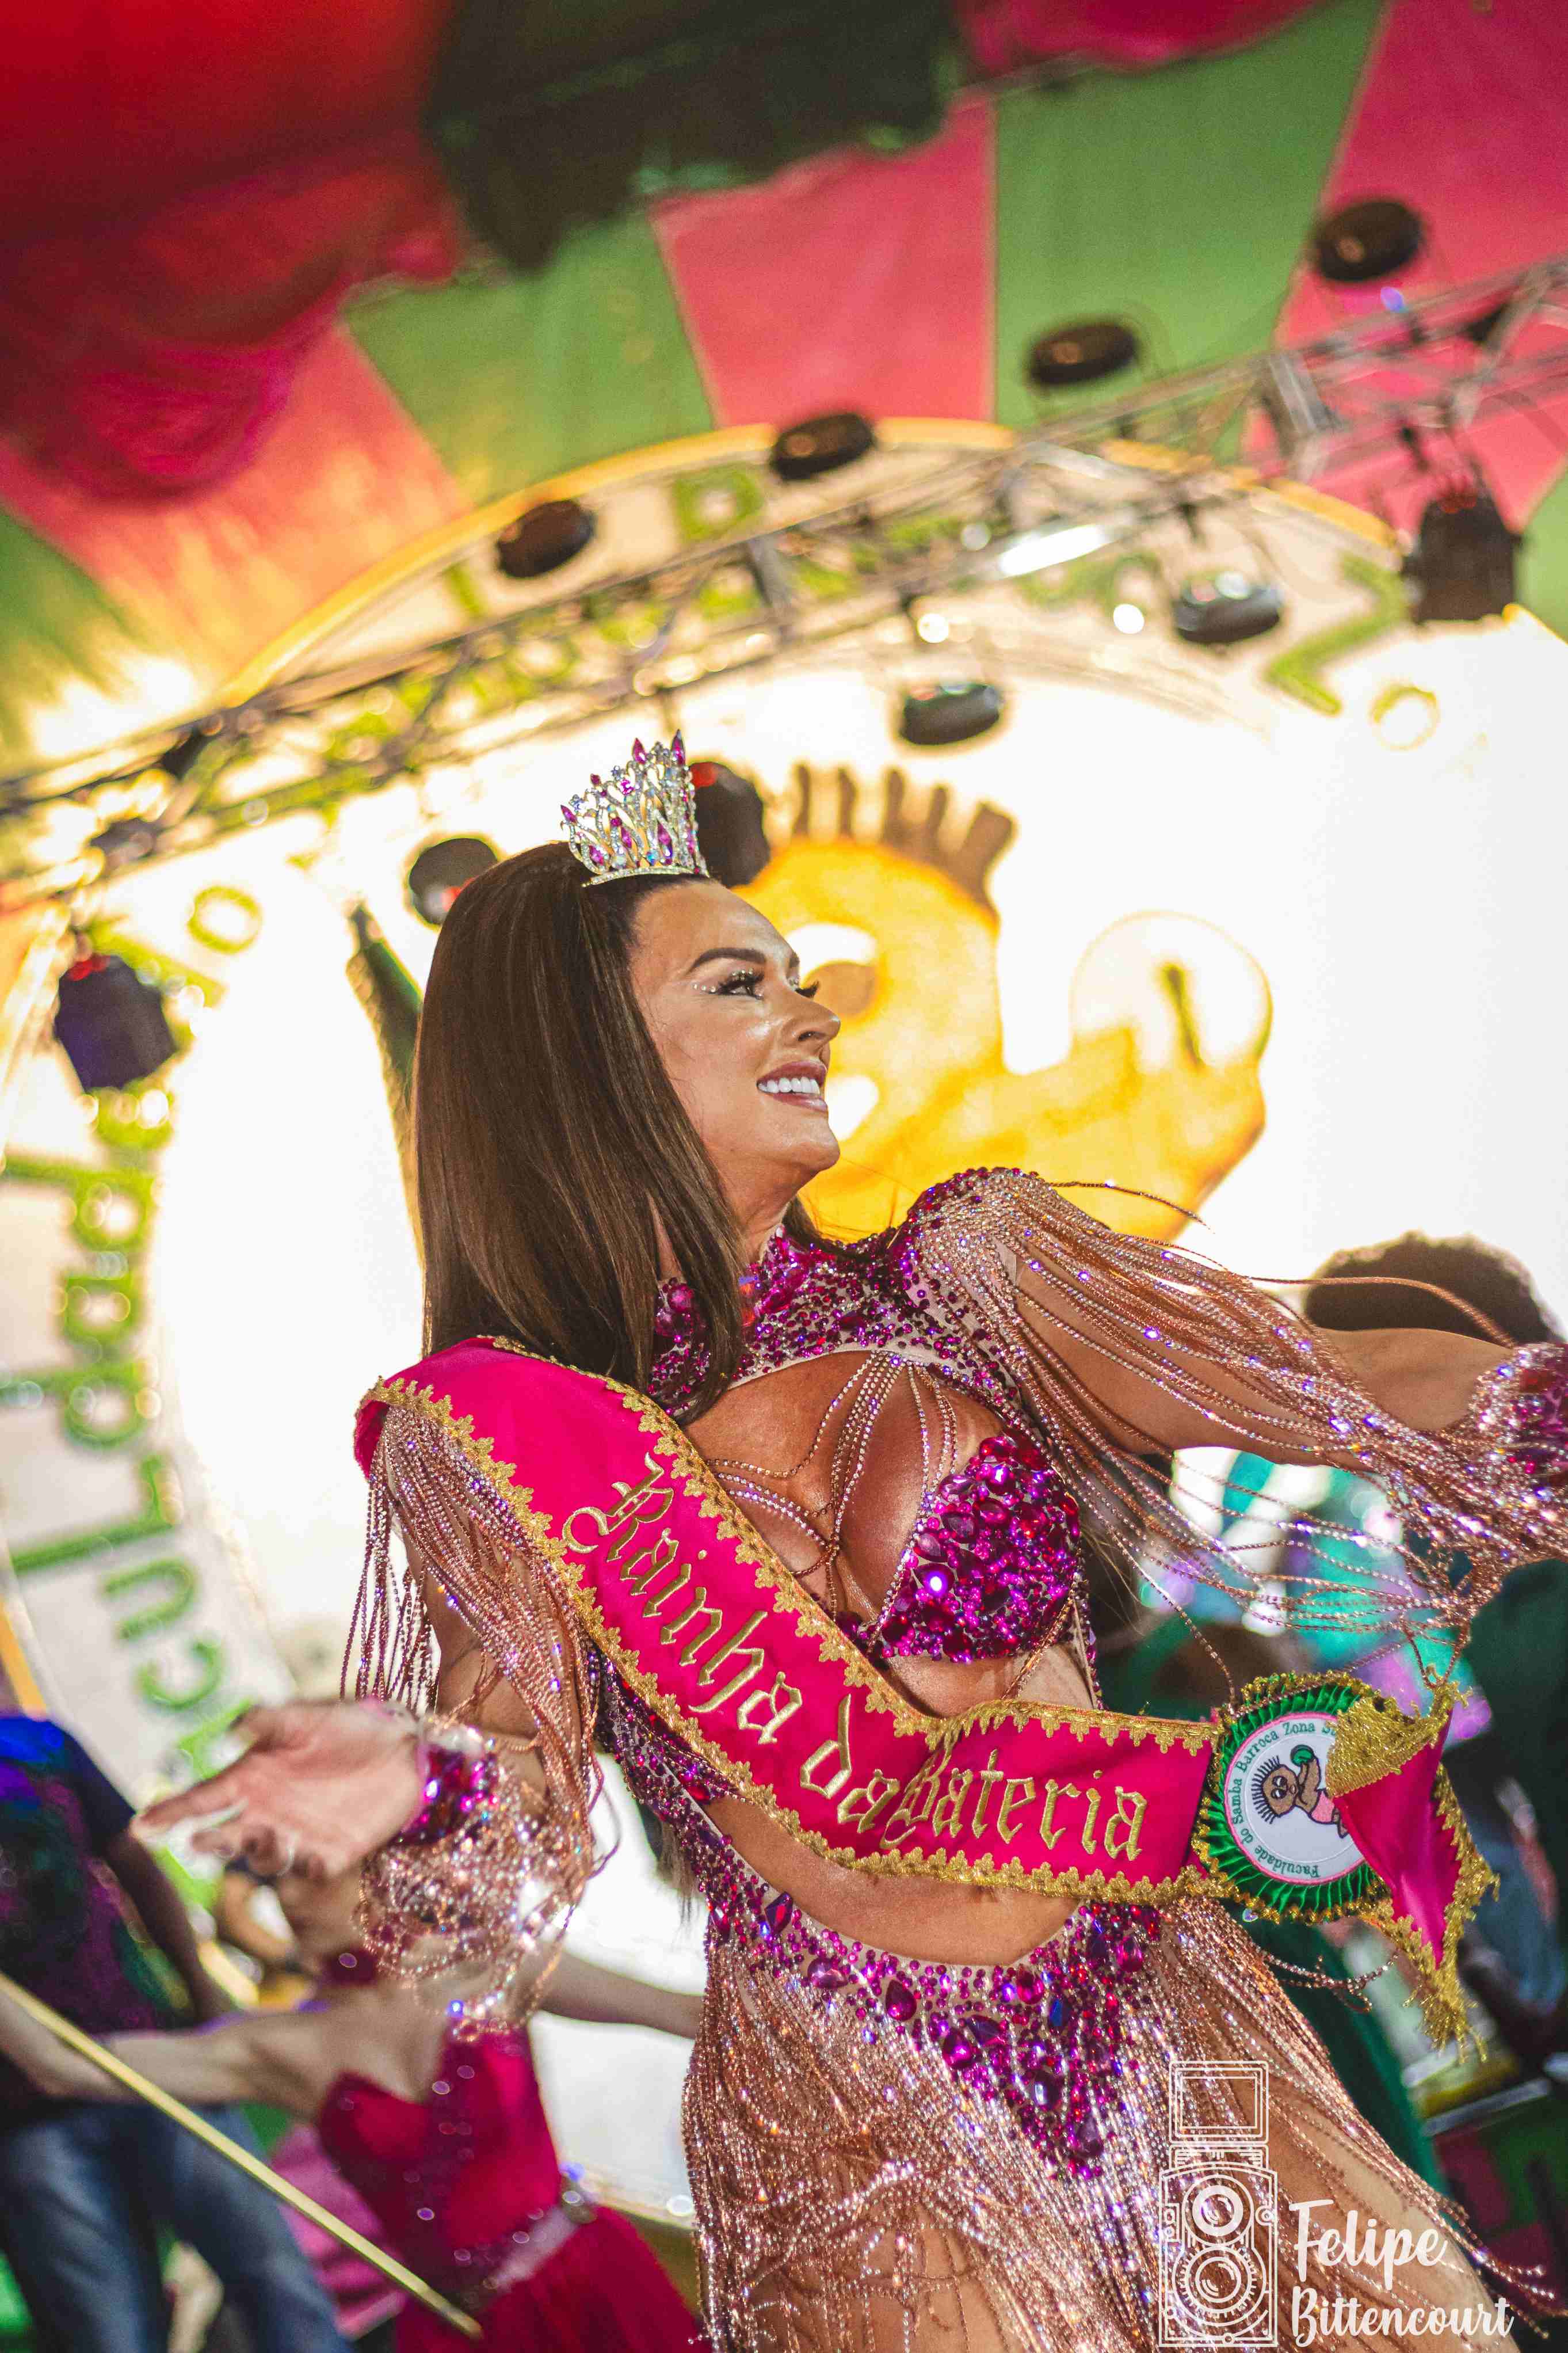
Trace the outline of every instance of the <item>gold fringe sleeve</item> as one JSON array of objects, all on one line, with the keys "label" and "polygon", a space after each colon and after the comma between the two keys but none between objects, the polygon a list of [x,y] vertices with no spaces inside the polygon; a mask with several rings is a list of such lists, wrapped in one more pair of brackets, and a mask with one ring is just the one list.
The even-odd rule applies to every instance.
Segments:
[{"label": "gold fringe sleeve", "polygon": [[1172,1503],[1163,1468],[1110,1443],[1092,1383],[1068,1366],[1087,1351],[1229,1429],[1241,1429],[1257,1452],[1282,1463],[1340,1463],[1387,1493],[1408,1539],[1399,1551],[1303,1516],[1286,1525],[1295,1553],[1323,1556],[1324,1571],[1281,1568],[1271,1530],[1266,1576],[1292,1586],[1291,1618],[1300,1625],[1406,1635],[1440,1628],[1459,1636],[1513,1566],[1568,1552],[1567,1351],[1553,1345],[1523,1349],[1481,1378],[1464,1419],[1440,1433],[1420,1432],[1382,1409],[1346,1370],[1313,1327],[1251,1282],[1187,1250],[1110,1230],[1040,1178],[998,1170],[952,1179],[919,1206],[893,1245],[900,1278],[923,1311],[988,1363],[1053,1446],[1097,1544],[1132,1582],[1175,1572],[1252,1602],[1258,1588],[1243,1555],[1201,1529]]},{"label": "gold fringe sleeve", "polygon": [[514,2027],[536,2006],[565,1924],[598,1863],[590,1813],[602,1784],[592,1745],[598,1665],[544,1558],[516,1522],[500,1488],[478,1477],[437,1418],[395,1400],[387,1409],[372,1472],[366,1561],[350,1646],[359,1651],[357,1695],[440,1711],[482,1736],[482,1794],[458,1831],[424,1844],[395,1841],[366,1867],[361,1918],[372,1948],[388,1972],[429,1989],[460,2025]]}]

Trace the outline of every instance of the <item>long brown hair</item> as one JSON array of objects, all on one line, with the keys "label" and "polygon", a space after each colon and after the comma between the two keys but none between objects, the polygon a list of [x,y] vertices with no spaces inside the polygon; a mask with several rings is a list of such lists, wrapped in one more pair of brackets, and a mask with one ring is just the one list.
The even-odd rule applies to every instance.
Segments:
[{"label": "long brown hair", "polygon": [[[680,877],[644,877],[593,887],[565,846],[550,843],[498,864],[462,889],[441,926],[420,1024],[414,1093],[418,1196],[426,1286],[426,1347],[432,1352],[480,1334],[511,1337],[534,1352],[646,1388],[651,1366],[662,1230],[707,1325],[712,1361],[698,1409],[712,1401],[735,1373],[743,1338],[737,1283],[742,1240],[714,1168],[662,1065],[631,987],[628,966],[637,909],[650,892],[679,886]],[[785,1222],[803,1240],[814,1229],[797,1203]]]}]

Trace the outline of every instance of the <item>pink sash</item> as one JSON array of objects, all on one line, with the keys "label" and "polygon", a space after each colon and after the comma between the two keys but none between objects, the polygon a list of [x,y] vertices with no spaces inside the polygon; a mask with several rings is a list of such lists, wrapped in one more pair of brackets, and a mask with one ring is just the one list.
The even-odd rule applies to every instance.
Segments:
[{"label": "pink sash", "polygon": [[[546,1559],[594,1644],[669,1729],[794,1837],[826,1859],[858,1871],[1162,1904],[1197,1891],[1231,1896],[1281,1917],[1362,1910],[1388,1926],[1430,1975],[1450,1980],[1458,1930],[1486,1883],[1437,1764],[1440,1720],[1416,1723],[1344,1677],[1274,1678],[1202,1725],[1012,1700],[936,1719],[907,1701],[810,1597],[733,1504],[684,1433],[649,1400],[616,1383],[529,1356],[503,1341],[462,1343],[377,1386],[362,1407],[356,1451],[369,1475],[385,1406],[395,1401],[431,1419],[505,1504],[529,1544]],[[1276,1757],[1268,1744],[1271,1712],[1289,1736]]]}]

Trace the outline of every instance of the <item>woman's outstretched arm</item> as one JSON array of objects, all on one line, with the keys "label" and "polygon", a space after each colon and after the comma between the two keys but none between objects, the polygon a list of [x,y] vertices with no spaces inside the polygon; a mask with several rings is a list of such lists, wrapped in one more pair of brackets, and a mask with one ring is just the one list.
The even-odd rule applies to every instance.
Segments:
[{"label": "woman's outstretched arm", "polygon": [[[291,1702],[251,1710],[237,1727],[251,1743],[243,1757],[208,1780],[146,1809],[136,1824],[139,1834],[154,1841],[184,1825],[198,1824],[191,1841],[197,1851],[227,1858],[241,1852],[264,1874],[298,1871],[318,1882],[337,1877],[383,1851],[419,1810],[424,1788],[420,1742],[406,1712],[369,1702]],[[460,1525],[437,1567],[437,1547],[405,1531],[409,1579],[440,1658],[434,1695],[439,1710],[508,1742],[507,1769],[546,1801],[571,1795],[587,1750],[575,1676],[560,1672],[555,1625],[525,1584],[511,1599],[516,1620],[548,1652],[531,1680],[551,1702],[546,1712],[483,1641],[448,1595],[454,1582],[468,1592],[504,1593],[513,1580],[510,1563],[476,1530]]]},{"label": "woman's outstretched arm", "polygon": [[[257,2100],[308,2118],[319,2106],[322,2067],[330,2063],[318,2014],[272,2012],[263,2015],[236,2014],[211,2027],[119,2034],[102,2039],[106,2047],[164,2091],[196,2105]],[[0,1995],[0,2052],[16,2064],[38,2090],[54,2098],[132,2103],[138,2095],[63,2043],[12,2000]]]},{"label": "woman's outstretched arm", "polygon": [[[1028,1270],[1018,1280],[1018,1307],[1030,1328],[1080,1383],[1116,1443],[1169,1451],[1205,1446],[1268,1449],[1277,1435],[1279,1408],[1248,1378],[1246,1362],[1173,1346],[1165,1361],[1214,1394],[1205,1403],[1180,1396],[1149,1374],[1120,1360],[1095,1335],[1081,1301],[1047,1275]],[[1391,1329],[1331,1333],[1302,1324],[1296,1327],[1308,1335],[1389,1419],[1417,1431],[1439,1432],[1460,1421],[1468,1408],[1478,1381],[1511,1353],[1489,1342],[1439,1330]],[[1292,1461],[1356,1464],[1352,1451],[1320,1444],[1292,1452]],[[1295,1321],[1281,1308],[1278,1314],[1288,1333]]]},{"label": "woman's outstretched arm", "polygon": [[555,2015],[593,2022],[647,2027],[691,2040],[698,2031],[702,1999],[616,1972],[563,1950],[553,1967],[540,2001],[540,2009]]}]

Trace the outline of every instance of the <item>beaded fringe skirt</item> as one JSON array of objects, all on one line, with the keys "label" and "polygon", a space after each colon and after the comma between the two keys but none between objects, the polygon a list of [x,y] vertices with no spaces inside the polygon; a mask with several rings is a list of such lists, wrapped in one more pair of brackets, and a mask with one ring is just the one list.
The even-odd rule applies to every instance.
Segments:
[{"label": "beaded fringe skirt", "polygon": [[[1458,2213],[1399,2161],[1352,2106],[1319,2042],[1244,1932],[1213,1904],[1196,1899],[1169,1912],[1121,2002],[1116,2059],[1089,2086],[1091,2164],[1075,2163],[1024,2127],[1012,2106],[960,2076],[934,2042],[843,1997],[824,2001],[804,1978],[736,1940],[712,1944],[707,2005],[686,2094],[686,2130],[714,2343],[725,2353],[1147,2353],[1159,2346],[1495,2345],[1499,2299],[1470,2267],[1474,2249]],[[1509,2295],[1528,2301],[1529,2282],[1512,2280]]]}]

